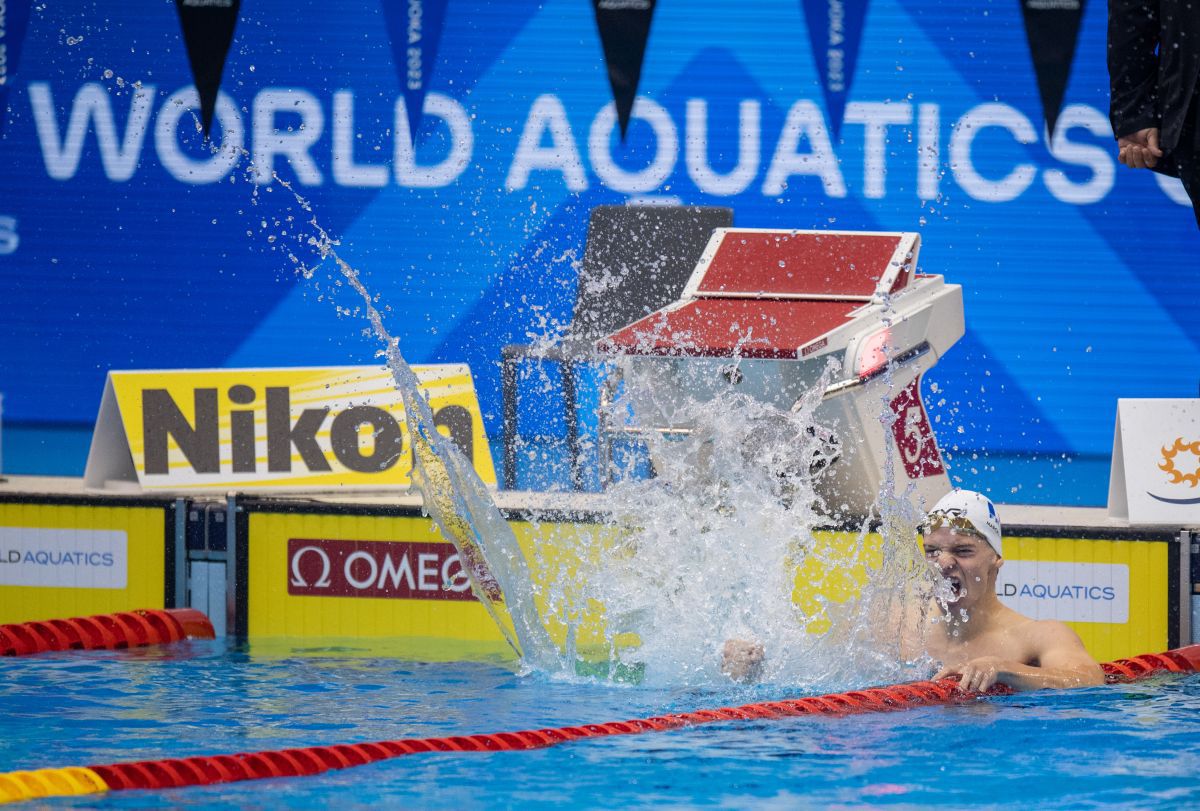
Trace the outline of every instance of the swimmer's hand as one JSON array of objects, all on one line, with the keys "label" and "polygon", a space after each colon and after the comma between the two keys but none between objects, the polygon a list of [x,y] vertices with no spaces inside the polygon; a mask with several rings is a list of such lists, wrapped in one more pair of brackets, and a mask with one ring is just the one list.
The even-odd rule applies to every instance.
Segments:
[{"label": "swimmer's hand", "polygon": [[964,692],[974,692],[983,693],[996,684],[1000,677],[1009,671],[1006,665],[1013,664],[996,657],[989,656],[975,658],[959,666],[953,667],[943,666],[933,678],[934,681],[954,676],[959,676],[958,689]]},{"label": "swimmer's hand", "polygon": [[721,669],[723,673],[734,681],[747,682],[757,679],[760,674],[765,652],[764,648],[760,643],[737,639],[730,639],[724,643],[722,650],[722,662]]}]

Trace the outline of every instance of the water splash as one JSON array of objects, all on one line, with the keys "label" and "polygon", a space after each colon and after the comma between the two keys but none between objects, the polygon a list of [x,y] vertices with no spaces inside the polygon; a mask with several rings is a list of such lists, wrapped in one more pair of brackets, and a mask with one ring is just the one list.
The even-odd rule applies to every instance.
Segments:
[{"label": "water splash", "polygon": [[[504,519],[470,462],[454,443],[437,431],[432,410],[419,389],[419,381],[399,351],[398,341],[389,334],[370,294],[355,269],[336,254],[335,243],[313,217],[310,223],[316,233],[308,241],[322,259],[333,261],[348,284],[362,298],[364,311],[374,334],[385,346],[384,357],[404,402],[409,436],[416,452],[412,484],[421,493],[423,509],[432,517],[442,534],[456,545],[475,593],[522,662],[539,670],[556,671],[563,669],[562,659],[538,617],[529,567],[509,523]],[[496,606],[501,598],[506,601],[509,623]]]},{"label": "water splash", "polygon": [[[922,615],[930,600],[932,579],[912,539],[920,514],[906,494],[894,495],[894,449],[887,445],[884,488],[879,500],[878,533],[868,532],[873,516],[864,521],[851,541],[818,530],[831,522],[813,483],[827,463],[829,427],[820,425],[815,414],[834,371],[830,366],[789,411],[728,389],[709,397],[692,398],[664,392],[654,369],[625,368],[625,394],[613,407],[641,421],[657,474],[651,479],[626,478],[606,493],[610,529],[619,540],[608,548],[580,548],[575,573],[563,570],[542,589],[530,575],[538,567],[524,556],[511,527],[459,449],[435,430],[431,411],[357,271],[337,255],[336,244],[312,217],[309,244],[323,261],[332,261],[347,284],[356,292],[405,403],[416,460],[413,482],[441,533],[459,549],[475,593],[528,669],[570,677],[581,671],[575,649],[575,629],[588,604],[605,605],[609,666],[593,672],[611,680],[643,673],[646,683],[678,686],[728,683],[720,671],[719,649],[726,639],[748,637],[767,649],[762,680],[792,687],[890,682],[926,675],[924,663],[907,661],[899,643],[913,613]],[[550,638],[536,605],[540,595],[551,613],[563,613],[567,632],[563,649]],[[663,435],[650,427],[662,421],[691,426],[685,435]],[[881,421],[892,420],[890,370],[881,404]],[[308,204],[282,180],[306,209]]]},{"label": "water splash", "polygon": [[[902,494],[896,492],[897,447],[891,441],[884,441],[883,478],[875,502],[877,513],[867,518],[860,536],[859,548],[864,549],[867,522],[877,522],[880,542],[867,569],[867,578],[858,597],[848,605],[841,622],[844,647],[855,652],[861,664],[867,659],[866,669],[893,681],[928,677],[932,661],[924,651],[924,635],[929,626],[935,596],[948,597],[945,580],[935,576],[915,541],[917,530],[924,517],[925,505],[914,504],[915,488],[911,482]],[[891,436],[893,423],[900,418],[891,405],[896,393],[894,347],[888,344],[881,348],[887,358],[879,388],[878,415],[885,436]],[[891,300],[885,295],[883,325],[890,326]],[[907,651],[905,646],[915,646],[920,652]]]},{"label": "water splash", "polygon": [[[663,391],[659,369],[631,364],[624,369],[625,394],[613,405],[613,412],[638,424],[654,462],[654,479],[625,478],[606,492],[618,541],[581,571],[585,597],[605,605],[612,656],[618,663],[643,665],[647,682],[676,685],[728,684],[720,669],[720,647],[729,638],[753,640],[765,646],[762,681],[793,686],[878,683],[920,676],[924,664],[907,662],[900,647],[902,625],[928,601],[930,576],[912,539],[918,513],[904,498],[893,498],[882,512],[879,533],[868,533],[869,517],[853,535],[821,531],[831,523],[813,484],[827,465],[829,427],[818,423],[817,409],[834,370],[830,366],[789,411],[728,389],[706,398],[680,398],[676,390]],[[685,433],[664,434],[650,429],[664,423],[689,426]]]},{"label": "water splash", "polygon": [[[443,535],[455,545],[473,591],[523,665],[551,673],[565,669],[564,659],[539,620],[529,566],[508,522],[504,519],[477,473],[458,447],[437,430],[431,407],[420,391],[419,381],[399,350],[399,341],[388,332],[376,301],[354,268],[337,253],[338,242],[320,224],[308,199],[270,167],[267,172],[275,184],[286,190],[300,210],[307,214],[311,234],[296,228],[296,217],[289,212],[283,218],[261,219],[260,226],[273,250],[280,250],[302,278],[311,281],[319,264],[331,262],[336,269],[334,288],[346,283],[362,302],[353,309],[336,304],[338,315],[364,316],[370,325],[370,333],[385,347],[377,354],[385,360],[404,403],[408,435],[414,449],[413,487],[421,493],[423,506]],[[203,139],[203,144],[213,155],[229,150],[247,162],[242,171],[247,180],[258,178],[258,168],[248,150]],[[251,203],[258,206],[260,193],[272,191],[273,187],[253,181]],[[318,261],[314,264],[296,254],[300,244],[315,252]],[[278,244],[272,228],[279,229],[292,245]],[[190,111],[197,134],[204,130],[194,110]],[[503,600],[507,613],[498,607]]]},{"label": "water splash", "polygon": [[[674,439],[646,430],[657,477],[647,480],[626,479],[608,492],[609,527],[620,540],[600,549],[595,538],[581,541],[576,571],[563,570],[541,591],[530,577],[538,562],[526,559],[510,526],[459,449],[435,429],[432,412],[358,271],[337,255],[337,242],[320,226],[307,199],[272,171],[271,175],[307,215],[313,233],[302,240],[292,216],[271,222],[295,246],[300,242],[337,268],[334,286],[348,285],[362,302],[351,309],[338,306],[339,315],[365,316],[404,401],[416,459],[413,480],[427,510],[444,536],[457,546],[475,593],[525,667],[552,674],[578,673],[574,642],[578,621],[593,601],[606,606],[609,667],[596,671],[607,678],[643,671],[648,682],[673,685],[724,684],[717,651],[727,638],[754,638],[767,648],[763,679],[792,686],[893,681],[913,675],[899,649],[900,629],[913,606],[927,606],[930,579],[911,542],[916,513],[906,499],[892,496],[892,448],[888,445],[887,488],[880,500],[880,536],[872,536],[865,521],[851,543],[832,543],[817,530],[830,519],[813,486],[830,431],[814,419],[829,371],[788,412],[731,391],[701,400],[663,396],[654,379],[626,369],[626,396],[616,404],[650,427],[658,416],[692,424],[691,434]],[[537,610],[538,596],[567,626],[565,650],[552,641]],[[312,279],[316,267],[268,237],[306,279]],[[797,569],[818,594],[797,594]],[[247,177],[256,171],[248,153],[242,149]],[[259,205],[260,184],[253,184],[252,204]],[[891,414],[884,401],[881,420]]]},{"label": "water splash", "polygon": [[[642,421],[656,473],[653,479],[626,478],[606,493],[610,528],[620,540],[605,549],[581,549],[573,576],[564,570],[541,590],[530,575],[535,570],[468,460],[434,428],[432,414],[358,272],[336,254],[336,244],[313,218],[310,244],[356,292],[405,402],[416,459],[413,481],[441,533],[460,549],[473,589],[526,667],[549,674],[576,675],[575,628],[588,603],[606,606],[609,666],[596,672],[609,680],[638,672],[648,683],[676,685],[727,684],[720,670],[719,648],[727,638],[752,638],[767,649],[762,680],[793,687],[879,683],[924,676],[924,663],[907,661],[900,643],[906,625],[929,604],[932,580],[912,539],[920,514],[906,494],[894,495],[894,450],[888,444],[878,517],[868,516],[850,542],[818,529],[831,523],[813,482],[827,463],[829,427],[820,425],[815,414],[834,369],[830,366],[788,412],[728,388],[708,398],[690,398],[664,392],[654,369],[625,368],[625,394],[613,407]],[[566,648],[550,639],[536,605],[540,594],[552,612],[566,613]],[[663,435],[649,427],[662,421],[691,426],[685,435]],[[892,419],[890,373],[881,402],[881,421]],[[879,533],[867,531],[877,517]],[[502,594],[509,613],[498,610]]]}]

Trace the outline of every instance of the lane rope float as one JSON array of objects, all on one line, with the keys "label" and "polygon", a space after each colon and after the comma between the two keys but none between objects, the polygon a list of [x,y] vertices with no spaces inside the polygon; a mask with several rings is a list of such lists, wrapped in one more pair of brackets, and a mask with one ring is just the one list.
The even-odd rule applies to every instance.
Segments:
[{"label": "lane rope float", "polygon": [[[306,776],[423,752],[494,752],[544,748],[584,738],[662,731],[715,722],[817,715],[840,715],[901,710],[915,707],[967,703],[986,695],[1008,695],[1014,691],[1005,685],[996,685],[983,694],[959,691],[953,678],[864,689],[807,698],[757,703],[616,722],[500,733],[406,739],[357,744],[321,746],[225,755],[185,757],[64,769],[48,769],[0,774],[0,802],[114,790],[175,788],[258,779]],[[1161,653],[1138,656],[1102,665],[1108,683],[1126,683],[1160,672],[1184,673],[1200,671],[1200,644]]]},{"label": "lane rope float", "polygon": [[178,642],[187,638],[214,639],[215,632],[209,619],[200,611],[190,608],[146,609],[108,614],[0,625],[0,656],[23,656],[52,651],[77,650],[110,650]]}]

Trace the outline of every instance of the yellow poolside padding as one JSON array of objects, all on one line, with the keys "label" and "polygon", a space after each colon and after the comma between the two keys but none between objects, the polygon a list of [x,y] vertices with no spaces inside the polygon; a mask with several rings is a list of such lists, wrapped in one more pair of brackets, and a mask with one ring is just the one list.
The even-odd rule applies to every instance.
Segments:
[{"label": "yellow poolside padding", "polygon": [[80,767],[0,773],[0,803],[12,802],[45,797],[80,795],[106,792],[109,788],[102,778],[91,769]]},{"label": "yellow poolside padding", "polygon": [[[430,519],[415,515],[306,513],[302,511],[271,512],[252,509],[249,518],[248,630],[251,640],[327,637],[426,639],[423,655],[436,662],[477,655],[506,656],[507,647],[496,625],[477,601],[363,596],[345,590],[333,595],[291,593],[293,557],[288,545],[299,538],[358,543],[367,550],[373,542],[447,544]],[[1004,539],[1008,573],[1024,572],[1014,585],[1032,584],[1043,567],[1050,574],[1066,565],[1082,578],[1124,569],[1128,580],[1110,607],[1086,620],[1064,618],[1097,661],[1109,661],[1171,646],[1168,612],[1170,545],[1166,542],[1090,537],[1080,528],[1078,537],[1040,537],[1014,533]],[[567,637],[567,619],[572,620],[577,651],[596,649],[608,658],[604,606],[584,599],[587,579],[581,572],[597,571],[599,558],[610,550],[630,548],[625,531],[585,516],[573,521],[558,517],[538,521],[509,519],[535,586],[537,609],[551,638],[561,646]],[[837,607],[852,602],[884,561],[881,534],[834,530],[813,531],[810,549],[797,564],[793,599],[812,635],[828,632]],[[577,614],[568,616],[564,607],[578,604]],[[549,595],[556,595],[557,607],[550,604]],[[505,607],[498,609],[506,624]]]}]

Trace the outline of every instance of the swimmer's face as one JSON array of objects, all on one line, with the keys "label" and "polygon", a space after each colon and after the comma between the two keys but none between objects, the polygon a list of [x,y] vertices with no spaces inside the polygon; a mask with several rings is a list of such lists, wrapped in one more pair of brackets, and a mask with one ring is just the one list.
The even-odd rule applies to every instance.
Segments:
[{"label": "swimmer's face", "polygon": [[938,574],[949,582],[951,596],[949,602],[956,608],[970,609],[994,588],[995,576],[1003,562],[987,542],[976,535],[958,532],[944,526],[924,536],[923,543],[926,559]]}]

